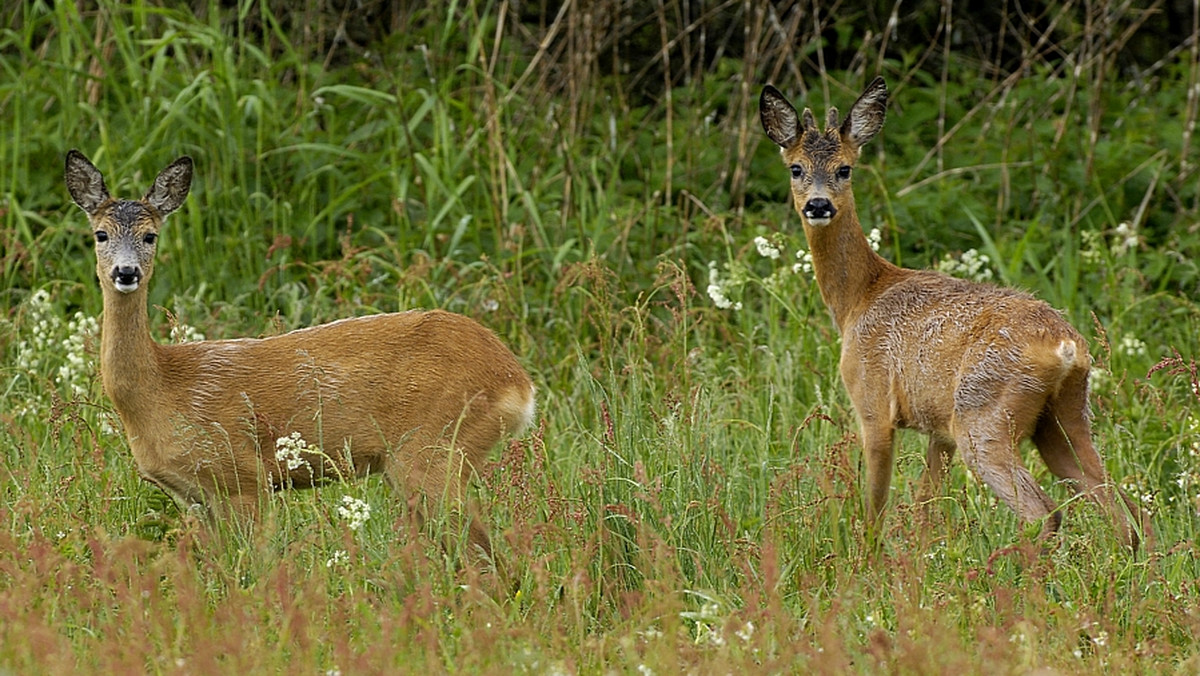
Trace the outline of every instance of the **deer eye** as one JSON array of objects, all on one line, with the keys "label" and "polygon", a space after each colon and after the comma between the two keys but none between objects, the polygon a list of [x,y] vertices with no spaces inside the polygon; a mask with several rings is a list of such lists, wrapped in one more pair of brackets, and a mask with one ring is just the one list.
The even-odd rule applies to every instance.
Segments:
[{"label": "deer eye", "polygon": [[792,164],[794,165],[790,165],[791,176],[795,179],[801,179],[804,175],[804,168],[797,164]]},{"label": "deer eye", "polygon": [[849,179],[851,175],[851,166],[845,165],[837,169],[836,174],[837,178],[844,180]]},{"label": "deer eye", "polygon": [[94,232],[95,241],[100,243],[108,241],[108,233],[102,230],[98,230]]},{"label": "deer eye", "polygon": [[157,237],[157,233],[146,233],[143,237],[143,242],[149,245],[155,244]]}]

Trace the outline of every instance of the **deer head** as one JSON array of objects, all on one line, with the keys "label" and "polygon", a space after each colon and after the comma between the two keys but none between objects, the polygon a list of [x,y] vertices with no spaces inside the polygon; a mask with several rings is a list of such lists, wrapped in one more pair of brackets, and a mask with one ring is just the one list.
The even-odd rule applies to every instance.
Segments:
[{"label": "deer head", "polygon": [[144,287],[153,271],[153,262],[158,234],[165,217],[179,208],[189,193],[193,172],[193,161],[184,155],[162,170],[142,200],[114,200],[110,196],[102,175],[82,153],[73,149],[66,156],[65,180],[73,201],[87,213],[94,234],[98,276],[101,282],[122,293],[130,293]]},{"label": "deer head", "polygon": [[780,146],[784,161],[791,171],[791,186],[795,207],[805,223],[812,227],[826,226],[841,212],[852,208],[851,174],[862,147],[882,129],[886,113],[888,91],[883,78],[875,78],[854,104],[845,120],[839,123],[838,109],[830,107],[824,132],[818,128],[811,110],[806,107],[800,116],[778,89],[767,84],[760,99],[760,117],[768,137]]}]

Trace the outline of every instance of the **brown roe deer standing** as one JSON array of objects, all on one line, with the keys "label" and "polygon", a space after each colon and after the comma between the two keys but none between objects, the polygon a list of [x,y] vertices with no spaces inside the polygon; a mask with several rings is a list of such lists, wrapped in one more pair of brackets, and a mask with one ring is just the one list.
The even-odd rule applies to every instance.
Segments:
[{"label": "brown roe deer standing", "polygon": [[[858,417],[865,459],[868,532],[874,537],[888,496],[893,464],[894,429],[913,428],[930,436],[921,491],[923,502],[932,498],[957,447],[968,467],[1027,523],[1044,519],[1043,536],[1056,533],[1062,519],[1058,508],[1025,467],[1018,452],[1021,439],[1031,438],[1051,472],[1087,495],[1107,511],[1124,542],[1136,550],[1140,528],[1149,537],[1148,526],[1137,507],[1123,495],[1124,509],[1091,441],[1088,400],[1089,356],[1084,338],[1047,304],[1019,291],[961,280],[931,271],[903,269],[889,263],[869,246],[856,213],[850,175],[863,147],[884,125],[888,92],[882,77],[869,84],[842,123],[835,108],[829,109],[825,131],[819,130],[810,110],[798,113],[778,90],[767,84],[760,98],[760,117],[767,136],[781,148],[784,164],[790,168],[792,196],[808,242],[818,287],[842,337],[840,373]],[[1124,508],[1140,522],[1132,525]]]},{"label": "brown roe deer standing", "polygon": [[[193,161],[183,156],[161,171],[142,201],[111,199],[101,173],[76,149],[66,156],[65,180],[74,202],[86,212],[95,235],[97,271],[103,295],[100,367],[104,389],[122,420],[140,474],[172,495],[184,508],[198,505],[253,518],[265,491],[382,471],[393,490],[420,494],[434,504],[450,501],[451,512],[457,515],[468,476],[503,435],[524,429],[534,416],[534,389],[527,373],[493,333],[467,317],[442,311],[393,313],[346,319],[269,338],[205,341],[163,346],[151,339],[147,311],[147,288],[153,269],[156,240],[165,217],[180,207],[190,191]],[[291,467],[276,457],[276,439],[297,432],[321,453],[309,453]],[[469,541],[491,555],[489,536],[474,518],[469,519]]]}]

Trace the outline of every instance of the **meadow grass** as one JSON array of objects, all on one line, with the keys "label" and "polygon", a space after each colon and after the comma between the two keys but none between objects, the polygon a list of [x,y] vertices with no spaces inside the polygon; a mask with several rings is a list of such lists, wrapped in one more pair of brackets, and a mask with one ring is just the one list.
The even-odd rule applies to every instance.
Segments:
[{"label": "meadow grass", "polygon": [[[946,672],[1191,673],[1200,668],[1197,527],[1200,510],[1200,268],[1200,151],[1188,140],[1196,122],[1197,38],[1130,78],[1115,56],[1143,15],[1117,8],[1103,20],[1132,25],[1129,35],[1096,25],[1025,47],[1019,68],[993,72],[938,43],[907,50],[845,22],[828,25],[856,35],[856,68],[827,73],[807,19],[750,3],[733,15],[755,48],[714,57],[663,8],[651,17],[660,52],[637,63],[600,29],[602,12],[569,6],[534,29],[505,3],[443,2],[403,14],[404,29],[371,46],[322,41],[264,3],[207,4],[5,3],[9,27],[0,33],[0,246],[0,670],[22,673],[496,672],[505,673]],[[119,196],[140,197],[157,171],[184,152],[197,160],[193,194],[161,233],[150,315],[159,341],[268,335],[340,317],[419,307],[462,311],[497,331],[532,374],[540,391],[537,427],[496,450],[473,491],[514,585],[502,586],[440,543],[446,523],[415,525],[408,502],[377,479],[267,497],[262,523],[203,528],[138,475],[96,373],[98,293],[85,217],[69,203],[62,181],[63,155],[73,146],[86,152]],[[855,189],[861,217],[891,261],[1026,287],[1062,310],[1092,345],[1094,433],[1111,475],[1152,512],[1157,546],[1131,556],[1092,505],[1072,499],[1057,547],[1045,554],[1009,510],[958,464],[927,520],[915,503],[924,439],[905,433],[879,551],[866,549],[855,417],[836,374],[840,342],[812,280],[779,157],[757,128],[757,91],[768,79],[821,114],[827,102],[846,108],[875,67],[890,81],[893,105],[884,134],[865,150]],[[340,510],[347,495],[371,508],[357,529]],[[627,79],[604,74],[600,57],[632,60]],[[1026,460],[1044,486],[1053,482],[1033,453]]]}]

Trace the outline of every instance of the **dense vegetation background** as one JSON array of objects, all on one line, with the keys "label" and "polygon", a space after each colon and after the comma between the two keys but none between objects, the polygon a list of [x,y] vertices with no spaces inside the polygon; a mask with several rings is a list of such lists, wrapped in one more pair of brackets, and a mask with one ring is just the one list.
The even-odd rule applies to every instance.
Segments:
[{"label": "dense vegetation background", "polygon": [[[18,672],[256,672],[289,668],[329,673],[444,670],[549,673],[717,671],[912,672],[1193,672],[1200,663],[1197,516],[1200,511],[1200,268],[1200,149],[1194,136],[1200,99],[1200,10],[1194,0],[796,3],[664,0],[660,2],[328,2],[0,2],[0,354],[0,669]],[[137,473],[95,373],[99,306],[88,225],[62,186],[63,155],[74,146],[92,158],[116,195],[139,197],[158,170],[185,152],[198,163],[193,195],[164,228],[151,295],[151,321],[161,341],[271,334],[348,315],[421,307],[447,308],[479,319],[511,345],[539,385],[539,428],[497,451],[475,491],[516,585],[502,590],[435,544],[442,524],[413,528],[405,504],[377,480],[267,498],[267,517],[255,530],[199,528]],[[779,154],[761,133],[755,106],[766,81],[815,111],[848,106],[876,73],[887,79],[893,95],[885,132],[866,149],[854,186],[861,218],[891,261],[1028,288],[1062,310],[1092,343],[1095,434],[1112,476],[1153,513],[1158,545],[1131,557],[1091,505],[1072,502],[1058,548],[1043,557],[1011,513],[959,466],[931,524],[919,522],[914,497],[924,439],[904,435],[881,549],[864,548],[855,418],[837,378],[838,339],[810,277]],[[371,506],[359,528],[338,513],[345,495]],[[1028,461],[1047,487],[1052,480],[1032,454]]]}]

